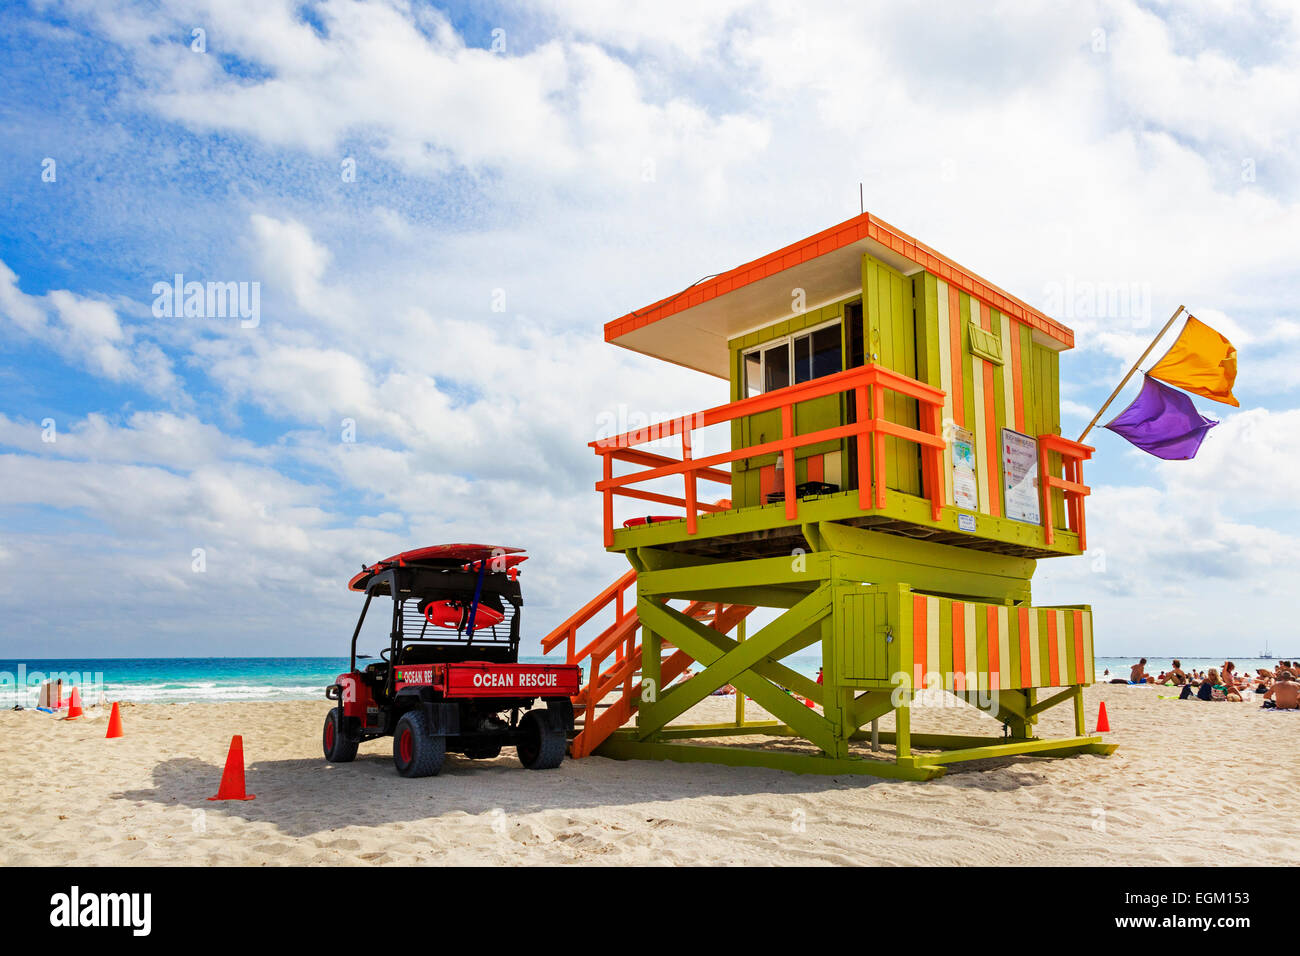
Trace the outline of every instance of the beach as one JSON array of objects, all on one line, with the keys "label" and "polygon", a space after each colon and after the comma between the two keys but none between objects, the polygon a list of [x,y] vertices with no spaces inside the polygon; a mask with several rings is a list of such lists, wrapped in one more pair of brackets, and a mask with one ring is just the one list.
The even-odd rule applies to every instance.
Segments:
[{"label": "beach", "polygon": [[[1021,758],[956,765],[942,778],[920,784],[856,776],[798,775],[762,769],[586,757],[551,771],[525,771],[509,749],[492,761],[471,761],[453,754],[437,778],[403,779],[393,771],[390,739],[364,744],[355,763],[331,766],[322,759],[319,740],[327,701],[124,705],[125,737],[105,740],[107,711],[93,707],[82,721],[61,721],[35,711],[0,712],[0,759],[9,770],[1,787],[0,865],[231,865],[502,864],[687,865],[715,864],[1290,865],[1293,855],[1277,837],[1300,778],[1292,761],[1300,714],[1263,711],[1258,705],[1162,700],[1169,688],[1098,685],[1086,690],[1089,731],[1104,699],[1118,751],[1109,757]],[[993,733],[999,725],[967,706],[914,708],[913,729]],[[217,791],[231,735],[243,735],[250,801],[207,801]],[[692,722],[732,719],[734,698],[710,698],[688,714]],[[1071,733],[1068,707],[1046,713],[1039,734]],[[766,717],[750,702],[749,719]]]}]

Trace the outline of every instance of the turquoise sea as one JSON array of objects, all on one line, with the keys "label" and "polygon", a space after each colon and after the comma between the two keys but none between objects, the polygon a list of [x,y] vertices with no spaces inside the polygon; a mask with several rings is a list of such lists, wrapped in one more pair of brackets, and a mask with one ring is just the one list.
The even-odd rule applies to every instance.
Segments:
[{"label": "turquoise sea", "polygon": [[[323,690],[347,665],[347,658],[297,657],[269,657],[261,658],[194,658],[30,659],[0,660],[0,707],[9,708],[17,704],[32,706],[40,680],[62,676],[66,686],[78,685],[88,703],[98,699],[98,688],[102,687],[107,700],[127,700],[139,703],[324,699]],[[1126,677],[1136,657],[1098,657],[1096,666],[1099,678],[1107,667],[1114,675]],[[815,676],[821,660],[817,654],[791,657],[785,663],[810,677]],[[1181,658],[1184,669],[1203,669],[1222,665],[1224,658]],[[1256,658],[1232,657],[1242,672],[1276,662]],[[1157,673],[1170,662],[1154,658],[1147,664],[1150,673]],[[523,657],[524,661],[542,663],[559,661],[553,657]]]}]

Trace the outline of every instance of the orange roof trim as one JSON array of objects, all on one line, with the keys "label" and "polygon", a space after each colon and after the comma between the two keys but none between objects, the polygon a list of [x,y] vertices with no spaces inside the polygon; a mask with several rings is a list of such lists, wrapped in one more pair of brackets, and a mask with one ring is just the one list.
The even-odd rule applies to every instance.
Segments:
[{"label": "orange roof trim", "polygon": [[1010,318],[1029,326],[1070,348],[1075,344],[1073,331],[904,233],[868,213],[859,216],[738,267],[678,294],[661,300],[644,309],[629,313],[605,324],[605,340],[611,341],[625,334],[865,238],[879,243]]}]

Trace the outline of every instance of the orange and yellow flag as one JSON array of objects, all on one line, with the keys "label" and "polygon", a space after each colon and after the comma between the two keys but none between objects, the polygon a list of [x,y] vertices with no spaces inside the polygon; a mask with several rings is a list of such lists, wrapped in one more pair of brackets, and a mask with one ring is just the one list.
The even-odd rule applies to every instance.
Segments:
[{"label": "orange and yellow flag", "polygon": [[1235,348],[1222,334],[1189,315],[1182,332],[1166,354],[1147,374],[1191,393],[1238,407],[1240,402],[1231,394],[1237,372],[1237,353]]}]

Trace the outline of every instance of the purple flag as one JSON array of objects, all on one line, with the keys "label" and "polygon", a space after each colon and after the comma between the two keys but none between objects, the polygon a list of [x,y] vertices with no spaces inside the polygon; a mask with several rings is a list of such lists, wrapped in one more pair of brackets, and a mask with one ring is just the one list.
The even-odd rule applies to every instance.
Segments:
[{"label": "purple flag", "polygon": [[1189,395],[1144,375],[1144,384],[1140,393],[1128,407],[1104,427],[1120,435],[1137,447],[1159,458],[1167,460],[1186,460],[1194,458],[1208,430],[1219,423],[1198,413]]}]

